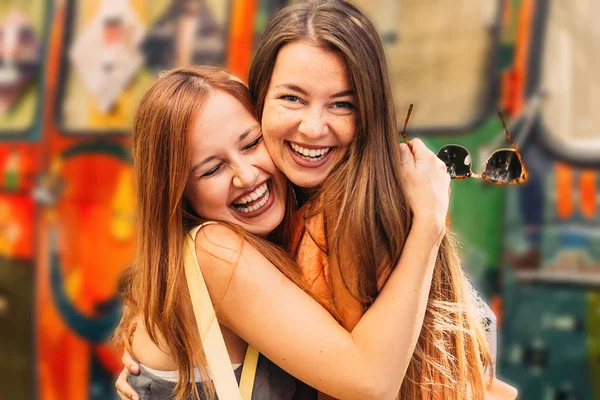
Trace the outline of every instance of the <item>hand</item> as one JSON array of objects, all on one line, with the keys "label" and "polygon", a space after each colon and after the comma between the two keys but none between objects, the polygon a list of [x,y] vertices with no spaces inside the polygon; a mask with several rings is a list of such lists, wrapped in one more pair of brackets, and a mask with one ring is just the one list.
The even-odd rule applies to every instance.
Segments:
[{"label": "hand", "polygon": [[129,352],[125,349],[121,360],[124,366],[123,370],[119,375],[115,383],[118,395],[121,400],[139,400],[139,396],[128,383],[127,378],[130,373],[139,374],[139,366],[134,360]]},{"label": "hand", "polygon": [[428,149],[420,139],[411,140],[412,152],[408,145],[403,143],[400,145],[404,183],[404,192],[414,217],[413,224],[417,223],[435,230],[439,236],[443,236],[445,232],[447,214],[449,205],[450,183],[451,179],[447,171],[445,163],[438,158],[433,152]]}]

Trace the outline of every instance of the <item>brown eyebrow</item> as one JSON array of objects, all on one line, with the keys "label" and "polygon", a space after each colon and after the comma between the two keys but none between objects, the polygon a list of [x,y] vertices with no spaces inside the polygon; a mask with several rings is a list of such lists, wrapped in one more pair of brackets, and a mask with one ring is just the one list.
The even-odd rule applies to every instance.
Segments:
[{"label": "brown eyebrow", "polygon": [[291,90],[296,91],[304,95],[308,95],[308,94],[305,90],[298,86],[293,84],[284,84],[280,85],[277,85],[275,89],[283,88]]},{"label": "brown eyebrow", "polygon": [[[276,86],[275,89],[283,88],[291,90],[296,91],[306,96],[309,94],[305,91],[305,90],[298,86],[293,84],[283,84]],[[354,96],[354,92],[351,88],[346,90],[342,91],[332,95],[331,98],[336,98],[348,96]]]},{"label": "brown eyebrow", "polygon": [[260,129],[260,125],[258,124],[255,125],[247,129],[240,135],[238,139],[238,143],[239,143],[245,139],[250,133],[257,129]]},{"label": "brown eyebrow", "polygon": [[[191,169],[190,174],[194,174],[198,169],[208,162],[213,160],[218,157],[214,155],[212,155],[194,165],[195,166]],[[239,137],[237,141],[238,144],[242,141],[253,131],[260,128],[260,126],[259,125],[255,125],[245,130]]]},{"label": "brown eyebrow", "polygon": [[348,90],[343,91],[335,94],[330,97],[334,98],[350,96],[354,96],[354,92],[352,89],[348,89]]}]

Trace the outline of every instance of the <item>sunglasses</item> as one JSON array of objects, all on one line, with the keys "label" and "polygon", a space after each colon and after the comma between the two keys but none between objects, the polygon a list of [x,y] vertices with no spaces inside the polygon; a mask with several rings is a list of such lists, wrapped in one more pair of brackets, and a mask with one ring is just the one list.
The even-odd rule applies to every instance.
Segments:
[{"label": "sunglasses", "polygon": [[[521,155],[511,137],[506,126],[502,113],[498,112],[503,128],[505,134],[512,148],[507,148],[499,149],[490,155],[481,174],[475,174],[472,170],[472,158],[468,150],[463,146],[455,144],[444,145],[437,153],[437,157],[445,163],[449,174],[452,179],[480,178],[492,183],[499,184],[517,184],[527,181],[528,175]],[[402,132],[403,140],[412,148],[406,134],[407,125],[414,105],[410,104]]]}]

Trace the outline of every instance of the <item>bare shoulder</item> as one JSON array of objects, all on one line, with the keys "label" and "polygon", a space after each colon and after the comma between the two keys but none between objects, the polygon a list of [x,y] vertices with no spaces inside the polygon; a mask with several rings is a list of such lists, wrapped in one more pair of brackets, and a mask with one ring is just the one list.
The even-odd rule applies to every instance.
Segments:
[{"label": "bare shoulder", "polygon": [[[225,300],[231,298],[233,303],[237,303],[238,289],[244,288],[252,274],[247,273],[251,265],[256,269],[262,257],[254,247],[244,240],[242,231],[220,223],[212,223],[203,226],[195,236],[195,246],[196,258],[203,277],[214,305],[222,311]],[[222,315],[225,322],[227,313],[223,311]]]},{"label": "bare shoulder", "polygon": [[220,223],[210,223],[201,227],[195,237],[196,250],[196,254],[199,261],[207,262],[211,264],[216,263],[220,264],[224,262],[231,264],[237,263],[244,247],[244,239],[242,233],[227,225]]}]

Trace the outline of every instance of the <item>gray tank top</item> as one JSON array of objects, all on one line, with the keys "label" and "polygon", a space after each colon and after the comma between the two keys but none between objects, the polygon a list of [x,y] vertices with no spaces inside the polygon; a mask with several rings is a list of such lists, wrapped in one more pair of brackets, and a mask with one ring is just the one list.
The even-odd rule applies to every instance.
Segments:
[{"label": "gray tank top", "polygon": [[[252,400],[317,400],[317,391],[296,379],[284,371],[261,354],[258,363],[252,397]],[[139,375],[129,374],[128,378],[128,382],[140,397],[140,400],[169,400],[174,399],[173,394],[176,383],[165,380],[153,374],[141,365]],[[242,367],[240,366],[233,371],[239,384],[241,376]],[[197,385],[202,400],[206,400],[202,394],[202,384],[200,381]]]}]

